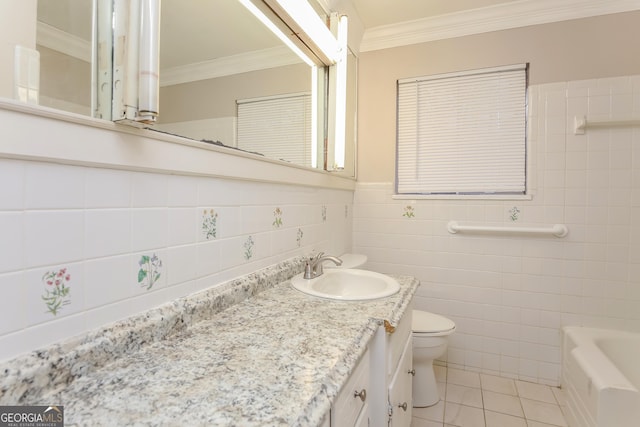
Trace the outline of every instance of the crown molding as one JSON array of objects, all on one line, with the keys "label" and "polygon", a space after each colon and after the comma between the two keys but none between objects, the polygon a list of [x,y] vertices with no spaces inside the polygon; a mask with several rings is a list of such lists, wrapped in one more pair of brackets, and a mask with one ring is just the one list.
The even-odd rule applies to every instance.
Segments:
[{"label": "crown molding", "polygon": [[209,79],[265,69],[302,63],[299,57],[292,52],[288,47],[283,46],[272,48],[219,58],[214,60],[163,69],[160,74],[160,86],[167,86],[201,80]]},{"label": "crown molding", "polygon": [[[272,48],[219,58],[214,60],[165,69],[161,69],[161,86],[165,86],[218,77],[300,63],[300,59],[286,46]],[[37,44],[90,63],[92,56],[91,42],[83,39],[39,21],[37,25]]]},{"label": "crown molding", "polygon": [[365,31],[360,49],[363,52],[396,47],[489,32],[528,26],[603,15],[640,10],[640,2],[636,0],[520,0],[477,9],[469,10],[422,19],[371,28]]},{"label": "crown molding", "polygon": [[38,20],[37,24],[36,35],[37,44],[42,46],[65,54],[86,62],[91,62],[92,55],[91,42],[61,30]]}]

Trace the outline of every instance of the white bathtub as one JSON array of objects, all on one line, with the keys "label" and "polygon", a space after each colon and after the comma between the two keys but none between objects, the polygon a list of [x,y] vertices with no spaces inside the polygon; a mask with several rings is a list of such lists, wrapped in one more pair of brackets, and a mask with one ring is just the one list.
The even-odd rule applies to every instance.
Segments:
[{"label": "white bathtub", "polygon": [[640,425],[640,334],[613,330],[578,327],[564,327],[562,378],[562,385],[567,399],[565,416],[570,427],[636,427]]}]

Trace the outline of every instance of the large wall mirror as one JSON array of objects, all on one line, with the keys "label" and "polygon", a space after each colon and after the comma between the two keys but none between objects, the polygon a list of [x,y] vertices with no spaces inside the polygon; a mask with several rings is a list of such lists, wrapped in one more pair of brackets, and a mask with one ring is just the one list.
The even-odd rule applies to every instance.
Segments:
[{"label": "large wall mirror", "polygon": [[[328,73],[325,67],[309,66],[287,47],[237,0],[206,1],[202,0],[162,0],[160,35],[160,115],[152,129],[193,139],[208,144],[217,144],[304,166],[332,170],[336,164],[326,156],[332,155],[331,141],[326,136],[326,98]],[[38,0],[37,49],[40,53],[40,105],[91,116],[92,2],[87,0]],[[349,54],[349,76],[346,162],[342,173],[347,176],[355,176],[355,69],[357,62],[355,55]],[[314,113],[320,116],[314,121]]]}]

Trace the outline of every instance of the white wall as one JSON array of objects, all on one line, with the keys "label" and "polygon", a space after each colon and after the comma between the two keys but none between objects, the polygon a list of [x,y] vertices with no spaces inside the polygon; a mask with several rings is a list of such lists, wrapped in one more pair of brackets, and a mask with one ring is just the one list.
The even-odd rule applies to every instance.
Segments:
[{"label": "white wall", "polygon": [[14,50],[16,45],[20,45],[28,48],[35,49],[36,43],[36,26],[37,4],[37,0],[3,0],[0,4],[0,97],[13,98],[14,68]]},{"label": "white wall", "polygon": [[504,30],[362,53],[359,58],[358,80],[358,180],[369,182],[392,181],[395,177],[396,85],[398,79],[529,62],[529,84],[539,84],[637,74],[640,69],[640,24],[640,11],[636,11]]},{"label": "white wall", "polygon": [[[528,201],[426,200],[392,200],[393,183],[358,183],[354,204],[354,251],[368,254],[370,268],[381,272],[411,274],[421,279],[415,308],[441,313],[457,322],[457,331],[451,338],[449,353],[443,360],[457,367],[554,385],[559,385],[561,353],[561,326],[582,325],[640,331],[640,127],[588,129],[585,135],[573,135],[574,115],[596,118],[624,119],[633,116],[640,118],[640,75],[537,85],[530,87],[529,141],[533,158],[533,199]],[[449,219],[484,224],[527,225],[567,224],[570,233],[566,238],[450,235],[445,228]]]},{"label": "white wall", "polygon": [[[98,154],[94,159],[104,161],[112,155],[142,165],[146,159],[179,167],[193,157],[207,159],[217,153],[175,144],[173,158],[161,159],[163,142],[82,125],[0,110],[0,120],[3,124],[3,138],[0,144],[0,291],[0,360],[32,350],[105,324],[295,256],[308,254],[314,249],[339,254],[351,250],[352,191],[281,183],[260,182],[211,176],[218,169],[212,160],[210,173],[166,171],[149,171],[90,166],[89,162],[76,160],[77,165],[42,160],[33,155],[18,154],[16,150],[29,144],[25,139],[39,134],[31,149],[72,159],[83,146]],[[59,278],[71,291],[59,300],[65,303],[53,315],[43,298],[56,287],[47,283],[49,274],[61,272]],[[141,260],[155,255],[162,264],[154,269],[162,275],[149,289],[146,277],[140,278]],[[115,148],[109,145],[111,139],[121,140]]]}]

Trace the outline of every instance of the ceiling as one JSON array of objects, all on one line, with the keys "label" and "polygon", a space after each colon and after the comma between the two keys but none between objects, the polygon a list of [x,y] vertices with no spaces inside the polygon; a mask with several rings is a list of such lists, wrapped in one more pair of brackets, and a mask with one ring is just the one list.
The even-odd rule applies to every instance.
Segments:
[{"label": "ceiling", "polygon": [[512,2],[516,0],[351,0],[362,22],[365,29],[425,18],[430,18],[441,15],[493,6],[497,4]]},{"label": "ceiling", "polygon": [[[326,8],[358,14],[362,32],[361,52],[503,29],[640,9],[640,0],[383,0],[315,0]],[[184,68],[185,65],[211,63],[211,68],[220,68],[220,61],[229,58],[244,58],[258,52],[280,52],[285,47],[236,0],[162,0],[161,39],[161,66],[163,70]],[[38,16],[48,33],[56,37],[38,37],[38,43],[68,54],[65,46],[43,44],[48,40],[64,40],[66,34],[85,43],[84,56],[90,58],[91,20],[91,0],[38,0]]]},{"label": "ceiling", "polygon": [[[167,55],[163,56],[163,68],[203,60],[202,53],[215,51],[214,57],[224,57],[240,52],[263,49],[278,44],[275,37],[265,29],[235,0],[189,0],[162,0],[162,33],[167,35],[162,40],[163,48],[176,54],[172,59],[164,61]],[[359,16],[365,30],[375,27],[492,6],[518,0],[350,0]],[[38,0],[38,14],[41,21],[85,40],[91,40],[91,0]],[[208,53],[206,60],[212,58]],[[196,52],[200,52],[200,58]]]}]

